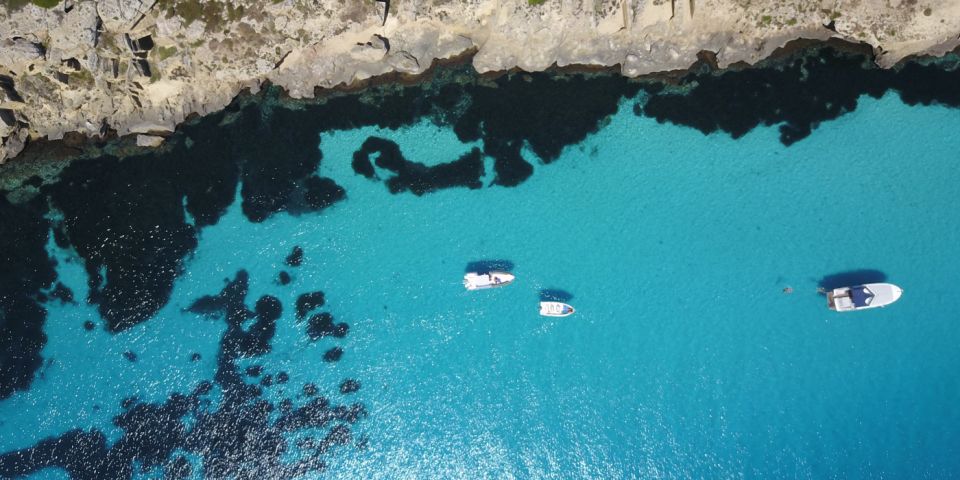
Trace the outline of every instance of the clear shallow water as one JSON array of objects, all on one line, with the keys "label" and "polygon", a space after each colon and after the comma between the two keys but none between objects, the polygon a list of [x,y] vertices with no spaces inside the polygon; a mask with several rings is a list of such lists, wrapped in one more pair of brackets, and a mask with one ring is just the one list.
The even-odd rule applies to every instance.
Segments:
[{"label": "clear shallow water", "polygon": [[[289,383],[268,388],[267,397],[295,397],[305,382],[317,384],[321,394],[337,400],[336,386],[346,377],[359,380],[363,388],[351,395],[366,405],[370,416],[354,425],[354,436],[369,438],[366,450],[341,446],[329,459],[331,477],[385,478],[912,477],[947,478],[960,467],[960,357],[959,296],[952,287],[960,245],[960,224],[952,206],[960,184],[956,109],[905,106],[890,95],[879,100],[863,98],[857,111],[823,125],[811,137],[785,149],[774,128],[758,129],[738,140],[638,118],[625,107],[602,129],[515,188],[451,189],[422,196],[391,195],[383,184],[356,175],[349,166],[352,153],[371,134],[395,140],[408,159],[432,165],[470,151],[453,133],[426,123],[397,131],[368,128],[324,134],[319,145],[325,156],[319,172],[346,188],[348,199],[319,214],[280,215],[258,225],[247,222],[237,201],[216,226],[205,229],[169,304],[153,319],[116,335],[83,331],[82,320],[97,317],[93,307],[51,305],[43,358],[53,360],[30,389],[0,403],[0,451],[22,448],[72,428],[98,428],[113,436],[110,421],[130,393],[155,402],[212,377],[223,323],[182,311],[201,295],[214,293],[241,268],[250,272],[250,300],[271,293],[286,305],[270,354],[253,362],[291,375]],[[880,270],[906,289],[904,299],[889,309],[845,315],[830,313],[816,290],[820,276],[865,268]],[[309,341],[291,308],[298,293],[324,290],[327,311],[351,326],[346,339]],[[465,292],[458,282],[468,261],[502,259],[514,262],[517,284],[497,291]],[[568,319],[543,319],[535,313],[540,289],[567,290],[579,312]],[[60,263],[57,272],[78,298],[85,298],[86,274],[51,243]],[[282,261],[295,244],[306,251],[303,267],[289,269]],[[344,359],[331,365],[320,358],[333,344],[344,347]],[[274,282],[280,269],[294,275],[289,287]],[[125,350],[137,353],[135,364],[124,358]]]}]

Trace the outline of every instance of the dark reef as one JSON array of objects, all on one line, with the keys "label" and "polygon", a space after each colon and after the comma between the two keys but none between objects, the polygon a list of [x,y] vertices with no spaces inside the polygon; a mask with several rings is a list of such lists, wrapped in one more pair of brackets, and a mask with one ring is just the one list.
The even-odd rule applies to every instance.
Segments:
[{"label": "dark reef", "polygon": [[77,302],[75,302],[73,292],[69,288],[62,284],[63,283],[58,282],[50,293],[50,298],[56,299],[63,303],[68,303],[73,304]]},{"label": "dark reef", "polygon": [[376,166],[396,173],[386,181],[390,193],[400,193],[408,190],[418,196],[435,190],[460,186],[476,189],[482,187],[481,179],[484,174],[483,156],[476,147],[456,160],[430,167],[404,158],[397,143],[378,137],[369,137],[353,155],[352,165],[355,172],[369,178],[375,178],[375,172],[369,158],[372,153],[377,153]]},{"label": "dark reef", "polygon": [[[125,433],[109,446],[105,434],[98,430],[71,430],[58,437],[46,439],[29,448],[0,455],[0,475],[4,478],[27,475],[51,466],[63,468],[74,479],[127,479],[160,469],[166,478],[182,478],[191,474],[195,468],[186,458],[173,452],[185,452],[198,456],[202,462],[199,466],[202,478],[294,478],[325,469],[324,458],[333,446],[349,444],[353,436],[349,426],[367,415],[360,403],[334,406],[326,397],[316,397],[297,408],[287,399],[280,404],[278,417],[272,414],[278,407],[262,397],[263,388],[245,382],[237,361],[244,358],[258,357],[270,351],[275,322],[281,314],[281,305],[275,298],[265,295],[256,301],[252,312],[247,307],[248,275],[242,270],[217,294],[199,299],[194,305],[203,305],[197,311],[223,319],[228,326],[220,341],[214,382],[203,381],[189,394],[174,393],[163,403],[144,403],[132,397],[122,401],[123,411],[113,419],[113,424]],[[324,438],[303,447],[313,452],[292,464],[282,458],[289,448],[288,436],[296,431],[326,429]],[[213,409],[208,396],[216,388],[223,396]],[[258,365],[244,369],[245,375],[257,375],[262,371]],[[288,374],[281,372],[277,375],[279,383],[287,382]],[[248,319],[256,319],[251,326],[243,328]]]},{"label": "dark reef", "polygon": [[897,91],[904,102],[911,105],[936,103],[956,107],[960,106],[960,71],[955,64],[951,70],[940,65],[912,62],[891,70],[880,69],[867,57],[823,46],[812,50],[801,51],[783,60],[766,60],[760,67],[717,72],[695,70],[681,78],[679,88],[665,90],[655,87],[646,103],[635,105],[635,113],[652,117],[660,121],[690,126],[706,133],[722,130],[737,139],[759,125],[780,125],[780,140],[785,145],[790,145],[808,136],[823,121],[834,119],[857,108],[858,97],[865,94],[877,98],[891,90]]},{"label": "dark reef", "polygon": [[345,337],[349,330],[349,326],[345,323],[334,323],[332,315],[326,312],[322,312],[309,317],[307,329],[307,333],[311,340],[316,340],[328,336],[339,338]]},{"label": "dark reef", "polygon": [[50,287],[57,278],[54,261],[49,257],[46,248],[50,226],[44,215],[43,203],[37,200],[21,205],[12,205],[5,196],[0,195],[0,399],[10,396],[14,391],[28,388],[35,372],[42,364],[40,352],[47,339],[43,329],[47,311],[40,303],[41,291]]},{"label": "dark reef", "polygon": [[299,246],[294,246],[291,252],[285,259],[286,265],[293,267],[299,267],[302,263],[304,253],[303,249]]},{"label": "dark reef", "polygon": [[356,392],[360,390],[361,385],[358,381],[351,379],[347,379],[342,382],[339,389],[342,394],[347,394]]},{"label": "dark reef", "polygon": [[[90,290],[88,302],[96,304],[110,331],[120,331],[147,319],[168,302],[174,279],[182,272],[184,259],[196,248],[198,230],[216,223],[232,202],[239,182],[243,212],[250,221],[259,222],[283,210],[320,210],[345,197],[343,190],[330,180],[314,176],[321,158],[316,136],[303,136],[297,128],[301,114],[285,109],[272,109],[267,114],[259,104],[248,104],[238,113],[236,123],[225,128],[218,125],[229,112],[223,112],[183,127],[171,151],[119,159],[110,156],[75,162],[64,169],[55,183],[41,187],[41,192],[64,218],[55,228],[60,248],[72,247],[85,262]],[[277,141],[265,142],[257,139],[271,138]]]},{"label": "dark reef", "polygon": [[343,354],[343,349],[339,347],[335,347],[325,352],[323,356],[323,360],[327,362],[336,362],[340,360]]},{"label": "dark reef", "polygon": [[296,316],[298,320],[305,318],[306,314],[314,309],[324,305],[325,301],[324,293],[321,291],[315,291],[302,294],[298,297],[295,303],[296,307]]},{"label": "dark reef", "polygon": [[483,140],[483,153],[494,158],[495,183],[504,186],[517,186],[532,174],[533,168],[520,154],[525,143],[546,164],[558,158],[563,148],[580,142],[599,129],[603,120],[616,112],[622,99],[634,97],[640,89],[640,84],[615,75],[574,75],[558,77],[547,73],[504,75],[493,81],[495,85],[476,84],[463,87],[462,93],[449,86],[442,88],[440,102],[456,102],[458,95],[467,94],[470,104],[452,125],[461,141]]}]

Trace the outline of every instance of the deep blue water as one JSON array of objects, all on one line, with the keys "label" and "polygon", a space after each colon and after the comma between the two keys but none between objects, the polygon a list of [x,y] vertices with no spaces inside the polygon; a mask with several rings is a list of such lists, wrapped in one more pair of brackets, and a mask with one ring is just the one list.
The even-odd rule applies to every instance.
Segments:
[{"label": "deep blue water", "polygon": [[[463,156],[483,142],[462,142],[451,128],[424,120],[395,129],[371,126],[322,132],[314,142],[324,157],[316,174],[343,187],[347,197],[318,212],[274,215],[254,224],[244,212],[239,189],[219,221],[202,229],[166,304],[151,318],[118,332],[108,332],[96,306],[88,304],[89,275],[76,251],[48,240],[44,249],[57,260],[56,275],[79,302],[47,302],[43,363],[30,386],[0,401],[0,452],[12,452],[76,429],[103,432],[108,446],[124,437],[114,418],[131,409],[123,400],[157,405],[219,377],[211,392],[196,395],[202,411],[214,411],[237,391],[227,369],[249,384],[262,384],[262,398],[276,407],[289,398],[294,409],[322,395],[334,405],[362,405],[364,414],[288,431],[284,462],[322,456],[327,468],[306,473],[307,478],[949,478],[960,469],[960,324],[960,296],[953,285],[960,251],[960,223],[953,204],[960,191],[960,112],[943,106],[907,106],[893,93],[878,99],[862,96],[855,110],[820,126],[809,137],[785,147],[777,125],[757,128],[737,139],[635,115],[628,97],[601,127],[545,165],[527,144],[521,154],[534,165],[533,174],[517,187],[493,185],[493,159],[483,155],[482,188],[449,188],[425,194],[392,193],[382,181],[355,173],[354,153],[371,135],[393,141],[406,159],[433,166]],[[190,311],[199,297],[216,294],[242,270],[248,275],[247,309],[268,295],[284,306],[265,351],[227,356],[221,340],[230,336],[229,306],[217,315]],[[830,312],[817,289],[827,276],[860,271],[849,278],[881,276],[905,288],[904,299],[889,308],[845,314]],[[466,293],[459,282],[470,261],[507,261],[519,279],[506,289]],[[310,319],[298,319],[294,306],[300,293],[322,290],[326,303],[306,316],[326,311],[350,332],[310,339]],[[562,320],[537,316],[537,301],[545,290],[564,292],[578,313]],[[194,438],[172,449],[197,479],[211,460]],[[319,450],[297,439],[323,439],[335,424],[349,426],[350,438]],[[135,478],[158,478],[172,467],[139,458]],[[64,478],[66,472],[53,466],[29,478]],[[300,266],[284,264],[295,245],[305,252]],[[204,417],[196,412],[172,420],[191,428]],[[348,379],[359,382],[359,391],[343,393],[338,388]],[[323,360],[333,346],[343,348],[339,362]],[[273,422],[282,416],[279,406],[265,415]],[[229,440],[252,443],[258,432]],[[277,279],[281,270],[292,276],[287,286]],[[377,166],[379,180],[393,175]]]}]

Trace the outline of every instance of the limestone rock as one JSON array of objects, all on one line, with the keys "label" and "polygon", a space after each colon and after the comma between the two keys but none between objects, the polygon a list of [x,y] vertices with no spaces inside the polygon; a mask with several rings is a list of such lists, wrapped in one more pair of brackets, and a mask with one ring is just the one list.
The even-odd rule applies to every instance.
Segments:
[{"label": "limestone rock", "polygon": [[365,62],[376,62],[382,60],[388,53],[387,43],[384,37],[374,35],[371,39],[364,43],[358,43],[351,48],[350,55],[354,60]]},{"label": "limestone rock", "polygon": [[88,50],[93,48],[97,37],[97,26],[98,20],[96,4],[89,2],[80,2],[69,12],[65,14],[58,28],[49,30],[49,36],[48,49],[52,52],[56,52],[57,56],[62,59],[82,57]]},{"label": "limestone rock", "polygon": [[396,71],[411,74],[416,74],[422,71],[420,64],[414,56],[405,51],[400,51],[389,56],[388,64]]},{"label": "limestone rock", "polygon": [[139,134],[136,137],[136,142],[137,146],[144,147],[157,147],[161,145],[164,141],[164,137],[157,136],[153,135]]},{"label": "limestone rock", "polygon": [[0,164],[2,164],[14,157],[22,151],[26,144],[27,138],[27,132],[24,130],[20,130],[13,133],[13,134],[2,139],[2,148],[0,148]]},{"label": "limestone rock", "polygon": [[44,57],[44,49],[42,45],[31,41],[21,37],[17,37],[12,39],[6,39],[0,40],[0,67],[7,69],[13,72],[24,72],[32,65],[42,62]]},{"label": "limestone rock", "polygon": [[133,28],[135,22],[148,12],[150,8],[155,2],[152,0],[99,0],[96,3],[98,13],[103,22],[103,25],[107,30],[125,32]]},{"label": "limestone rock", "polygon": [[[5,92],[0,104],[0,159],[10,159],[30,138],[60,138],[68,131],[96,137],[109,126],[121,135],[140,134],[138,142],[156,142],[148,136],[171,131],[191,113],[205,114],[225,107],[242,88],[257,89],[266,80],[285,89],[293,97],[311,97],[316,87],[331,88],[394,72],[420,75],[435,61],[475,50],[472,62],[477,71],[541,70],[554,65],[620,66],[624,75],[635,76],[690,67],[703,49],[714,52],[721,68],[737,62],[755,63],[794,38],[839,38],[873,44],[879,65],[889,67],[910,54],[942,54],[960,45],[960,2],[955,0],[826,2],[812,9],[808,0],[714,0],[679,1],[651,0],[548,0],[537,6],[525,0],[438,0],[392,3],[384,24],[382,2],[327,0],[269,2],[258,0],[201,1],[191,0],[86,0],[46,10],[29,3],[12,12],[6,3],[0,3],[0,85]],[[131,50],[128,37],[141,45]]]}]

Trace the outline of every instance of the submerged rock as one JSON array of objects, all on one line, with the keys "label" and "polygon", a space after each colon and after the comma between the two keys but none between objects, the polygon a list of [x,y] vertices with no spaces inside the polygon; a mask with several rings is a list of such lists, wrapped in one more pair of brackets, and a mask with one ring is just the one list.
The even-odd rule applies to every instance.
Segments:
[{"label": "submerged rock", "polygon": [[324,292],[320,291],[315,291],[302,294],[296,299],[296,314],[298,319],[302,319],[313,309],[323,306],[325,302]]},{"label": "submerged rock", "polygon": [[164,141],[164,137],[157,136],[153,135],[141,134],[136,135],[136,142],[137,146],[144,147],[157,147],[161,145]]},{"label": "submerged rock", "polygon": [[343,350],[339,347],[335,347],[326,351],[323,356],[323,360],[327,362],[335,362],[339,361],[343,354]]},{"label": "submerged rock", "polygon": [[288,266],[295,267],[299,267],[302,262],[304,253],[303,249],[299,246],[294,246],[290,254],[285,258],[285,262]]},{"label": "submerged rock", "polygon": [[339,389],[342,394],[347,394],[355,392],[359,390],[361,386],[359,382],[355,380],[351,379],[347,379],[342,382]]},{"label": "submerged rock", "polygon": [[307,333],[311,340],[316,340],[328,336],[333,336],[339,338],[345,337],[349,330],[349,326],[345,323],[334,323],[332,315],[326,312],[323,312],[312,316],[308,319]]}]

